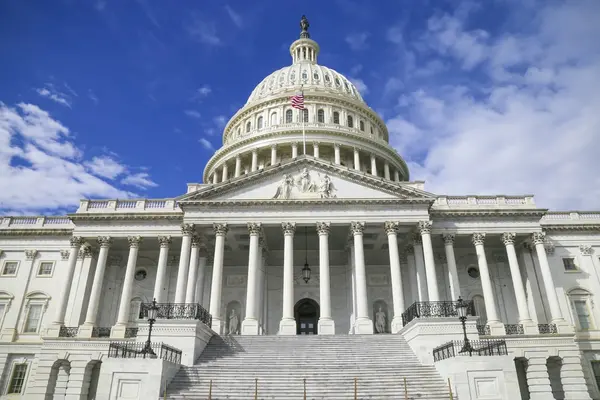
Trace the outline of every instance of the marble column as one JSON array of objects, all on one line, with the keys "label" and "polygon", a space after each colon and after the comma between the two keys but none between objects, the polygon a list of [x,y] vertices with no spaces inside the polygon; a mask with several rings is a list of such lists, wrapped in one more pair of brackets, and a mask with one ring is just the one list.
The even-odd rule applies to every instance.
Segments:
[{"label": "marble column", "polygon": [[273,165],[277,164],[277,147],[276,145],[272,145],[271,148],[271,165]]},{"label": "marble column", "polygon": [[431,239],[431,229],[432,223],[429,221],[421,221],[417,224],[421,234],[423,248],[424,260],[428,292],[428,301],[433,302],[440,300],[438,287],[437,276],[434,257]]},{"label": "marble column", "polygon": [[360,171],[360,157],[359,150],[356,148],[354,148],[354,169]]},{"label": "marble column", "polygon": [[319,252],[320,304],[320,317],[318,323],[318,334],[323,335],[331,335],[335,334],[335,323],[331,315],[331,299],[330,276],[329,251],[329,244],[328,240],[330,229],[330,224],[327,222],[317,222],[317,226],[316,228],[319,239]]},{"label": "marble column", "polygon": [[217,184],[218,182],[218,174],[216,170],[215,170],[212,177],[212,182],[213,184]]},{"label": "marble column", "polygon": [[166,291],[164,287],[167,273],[167,265],[169,248],[172,242],[171,236],[159,236],[158,239],[160,246],[159,256],[157,270],[157,274],[155,284],[153,297],[156,299],[157,303],[162,303],[166,302]]},{"label": "marble column", "polygon": [[241,174],[241,157],[239,154],[235,159],[235,164],[234,177],[238,178]]},{"label": "marble column", "polygon": [[284,222],[282,224],[282,228],[284,235],[284,249],[283,282],[283,303],[282,320],[280,321],[279,334],[282,335],[296,335],[296,324],[294,312],[294,285],[293,242],[296,225],[295,223]]},{"label": "marble column", "polygon": [[222,334],[225,326],[225,321],[221,319],[221,299],[223,275],[223,263],[225,240],[228,229],[227,224],[217,224],[213,224],[213,229],[215,233],[215,244],[213,262],[213,267],[210,298],[209,312],[212,317],[212,323],[211,328],[218,334]]},{"label": "marble column", "polygon": [[417,234],[413,234],[413,245],[414,251],[415,265],[417,289],[417,297],[416,301],[423,302],[428,301],[428,295],[426,273],[423,250],[422,239],[421,235]]},{"label": "marble column", "polygon": [[354,334],[354,329],[356,317],[356,277],[355,273],[354,252],[353,238],[350,237],[347,245],[349,266],[351,277],[351,297],[350,295],[352,313],[350,320],[351,324],[349,333]]},{"label": "marble column", "polygon": [[547,354],[545,351],[528,357],[527,362],[526,375],[530,399],[531,400],[549,400],[554,398],[547,367]]},{"label": "marble column", "polygon": [[455,234],[443,234],[442,237],[444,242],[445,252],[447,262],[448,270],[448,278],[450,287],[451,301],[457,301],[460,296],[460,284],[458,276],[457,268],[453,244],[454,244]]},{"label": "marble column", "polygon": [[258,154],[257,150],[253,150],[251,154],[251,172],[255,172],[258,168]]},{"label": "marble column", "polygon": [[389,164],[386,160],[384,163],[384,178],[388,180],[390,180],[390,169]]},{"label": "marble column", "polygon": [[139,246],[142,241],[141,236],[128,236],[129,248],[129,253],[123,285],[122,293],[119,308],[117,322],[111,331],[111,337],[120,338],[125,338],[125,332],[129,319],[130,305],[136,266]]},{"label": "marble column", "polygon": [[341,161],[340,152],[340,145],[338,144],[334,144],[334,162],[336,165],[340,165]]},{"label": "marble column", "polygon": [[259,239],[258,264],[258,273],[257,292],[258,301],[257,310],[259,325],[259,334],[263,335],[266,334],[265,309],[265,293],[266,263],[266,259],[268,252],[266,244],[262,236]]},{"label": "marble column", "polygon": [[411,305],[416,302],[419,302],[419,292],[420,294],[419,286],[419,282],[417,276],[416,268],[415,253],[414,244],[408,243],[405,247],[404,255],[406,255],[408,271],[407,278],[409,282],[408,286],[410,293],[408,304]]},{"label": "marble column", "polygon": [[112,244],[112,238],[105,236],[103,237],[98,237],[98,241],[100,248],[95,272],[90,295],[88,305],[85,321],[78,331],[78,336],[83,337],[91,338],[93,334],[93,328],[96,324],[100,300],[102,293],[102,289],[110,245]]},{"label": "marble column", "polygon": [[296,143],[292,143],[292,159],[294,159],[298,157],[298,144]]},{"label": "marble column", "polygon": [[376,159],[377,158],[373,155],[370,156],[371,166],[371,175],[376,176],[377,176]]},{"label": "marble column", "polygon": [[48,332],[49,336],[58,337],[60,329],[60,327],[64,325],[66,312],[74,274],[76,268],[79,251],[84,242],[83,238],[78,236],[73,236],[70,240],[70,247],[67,265],[67,273],[64,282],[64,286],[60,292],[57,305],[55,318]]},{"label": "marble column", "polygon": [[384,228],[388,238],[388,247],[390,267],[390,272],[392,288],[392,292],[393,310],[394,314],[391,323],[391,327],[392,333],[397,333],[402,327],[402,314],[405,309],[402,278],[401,273],[400,259],[398,250],[397,233],[399,224],[396,222],[391,222],[389,221],[384,223]]},{"label": "marble column", "polygon": [[555,286],[553,280],[544,245],[545,239],[545,232],[535,232],[532,236],[532,240],[535,247],[543,280],[544,286],[548,300],[552,323],[556,324],[558,329],[559,326],[566,328],[566,323],[562,315]]},{"label": "marble column", "polygon": [[190,258],[191,246],[191,238],[195,231],[195,227],[194,224],[181,224],[182,240],[176,286],[175,298],[174,303],[184,303],[185,301],[186,288]]},{"label": "marble column", "polygon": [[313,142],[313,155],[315,158],[319,158],[319,143],[315,142]]},{"label": "marble column", "polygon": [[400,175],[398,170],[394,170],[394,180],[397,182],[401,181],[400,180]]},{"label": "marble column", "polygon": [[474,244],[476,252],[485,307],[488,320],[487,321],[492,335],[497,334],[505,334],[503,325],[499,318],[495,301],[494,293],[488,265],[486,257],[484,245],[485,237],[485,233],[474,233],[472,236],[472,243]]},{"label": "marble column", "polygon": [[257,293],[259,273],[258,263],[259,259],[259,239],[262,227],[260,223],[248,223],[249,241],[248,270],[246,305],[245,309],[246,313],[244,320],[242,322],[241,335],[258,335],[259,331],[259,327],[257,311]]},{"label": "marble column", "polygon": [[201,238],[197,235],[193,234],[191,240],[191,249],[187,280],[185,299],[185,303],[191,304],[195,302],[196,285],[198,270],[198,262],[201,243]]},{"label": "marble column", "polygon": [[207,271],[207,264],[208,252],[205,247],[201,246],[199,250],[198,267],[197,279],[195,284],[196,288],[194,299],[194,303],[204,306],[204,295],[205,283]]},{"label": "marble column", "polygon": [[508,262],[510,271],[516,300],[519,319],[519,323],[522,324],[527,331],[526,334],[537,334],[537,327],[531,319],[528,307],[526,295],[518,262],[516,251],[514,246],[514,242],[516,235],[515,233],[504,233],[501,238],[506,248]]},{"label": "marble column", "polygon": [[351,222],[351,230],[354,240],[355,267],[357,306],[357,312],[355,324],[355,334],[373,334],[373,323],[369,316],[368,295],[367,290],[366,271],[364,255],[363,235],[365,226],[365,222]]}]

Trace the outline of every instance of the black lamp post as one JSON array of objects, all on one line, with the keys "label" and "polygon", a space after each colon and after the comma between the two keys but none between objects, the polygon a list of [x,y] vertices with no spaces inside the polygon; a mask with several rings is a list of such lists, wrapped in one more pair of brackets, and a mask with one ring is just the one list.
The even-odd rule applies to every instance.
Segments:
[{"label": "black lamp post", "polygon": [[473,349],[467,336],[466,329],[466,322],[468,311],[469,303],[464,301],[460,296],[457,301],[456,308],[459,318],[462,324],[464,339],[464,344],[460,352],[461,353],[468,352],[470,356],[473,350]]},{"label": "black lamp post", "polygon": [[305,227],[305,263],[302,272],[303,279],[307,284],[310,279],[311,275],[311,270],[308,263],[307,258],[307,227]]},{"label": "black lamp post", "polygon": [[148,310],[148,319],[149,327],[148,338],[142,352],[144,355],[148,355],[153,358],[157,356],[152,349],[151,344],[151,336],[152,328],[157,316],[158,308],[156,301],[154,298]]}]

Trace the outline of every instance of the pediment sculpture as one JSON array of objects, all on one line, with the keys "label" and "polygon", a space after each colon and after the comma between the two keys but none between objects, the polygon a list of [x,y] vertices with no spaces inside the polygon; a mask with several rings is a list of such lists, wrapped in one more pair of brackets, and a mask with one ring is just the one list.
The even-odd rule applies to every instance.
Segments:
[{"label": "pediment sculpture", "polygon": [[290,174],[285,174],[283,180],[279,185],[273,199],[298,199],[321,198],[336,198],[335,192],[337,191],[330,177],[326,174],[322,175],[318,173],[316,181],[307,168],[305,168],[295,177]]}]

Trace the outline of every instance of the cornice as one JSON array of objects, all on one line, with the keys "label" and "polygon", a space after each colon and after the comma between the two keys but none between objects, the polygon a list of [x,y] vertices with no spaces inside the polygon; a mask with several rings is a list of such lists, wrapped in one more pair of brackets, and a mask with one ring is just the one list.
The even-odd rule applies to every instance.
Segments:
[{"label": "cornice", "polygon": [[334,198],[332,199],[287,199],[281,200],[277,199],[255,200],[186,200],[185,205],[227,206],[264,206],[287,205],[391,205],[414,204],[422,204],[429,205],[432,201],[425,199],[416,198],[394,199],[340,199]]},{"label": "cornice", "polygon": [[88,213],[68,214],[74,220],[183,220],[183,212],[172,212],[168,213],[163,213],[159,214],[155,213]]},{"label": "cornice", "polygon": [[443,219],[444,218],[453,218],[485,216],[525,216],[541,218],[546,212],[546,210],[536,209],[527,209],[519,208],[511,209],[507,208],[505,209],[471,209],[449,210],[437,210],[431,209],[430,213],[432,217]]},{"label": "cornice", "polygon": [[579,231],[596,232],[600,231],[600,224],[583,224],[579,223],[571,224],[557,224],[547,225],[543,223],[541,225],[544,230],[553,231]]},{"label": "cornice", "polygon": [[73,234],[74,227],[70,229],[8,229],[4,229],[0,230],[0,236],[67,236]]}]

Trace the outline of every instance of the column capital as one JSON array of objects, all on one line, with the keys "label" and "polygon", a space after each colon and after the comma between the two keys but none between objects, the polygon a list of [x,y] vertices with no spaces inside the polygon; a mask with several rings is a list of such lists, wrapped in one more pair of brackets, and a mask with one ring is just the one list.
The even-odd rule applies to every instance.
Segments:
[{"label": "column capital", "polygon": [[225,223],[213,223],[213,228],[215,235],[219,236],[224,236],[227,234],[228,230],[228,225]]},{"label": "column capital", "polygon": [[514,245],[516,234],[511,232],[506,232],[502,234],[501,239],[505,246],[510,245]]},{"label": "column capital", "polygon": [[340,149],[339,148],[342,146],[338,143],[334,143],[334,148]]},{"label": "column capital", "polygon": [[284,222],[281,224],[284,235],[294,235],[296,228],[296,223],[290,222]]},{"label": "column capital", "polygon": [[78,253],[78,257],[79,259],[83,259],[87,257],[91,257],[92,255],[92,248],[90,244],[84,243],[80,248]]},{"label": "column capital", "polygon": [[127,239],[129,243],[130,248],[138,248],[143,239],[141,236],[129,236]]},{"label": "column capital", "polygon": [[432,222],[430,221],[419,221],[418,224],[418,228],[421,234],[430,234],[431,232]]},{"label": "column capital", "polygon": [[108,248],[111,246],[112,242],[112,238],[108,236],[99,236],[97,239],[98,242],[101,248]]},{"label": "column capital", "polygon": [[272,150],[275,149],[277,149],[277,144],[272,144],[270,147]]},{"label": "column capital", "polygon": [[328,222],[317,222],[316,225],[316,230],[319,235],[328,235],[330,231],[330,223]]},{"label": "column capital", "polygon": [[262,231],[262,227],[261,223],[260,223],[251,222],[247,223],[247,228],[250,235],[260,235]]},{"label": "column capital", "polygon": [[193,247],[197,248],[202,246],[203,244],[203,239],[200,235],[194,234],[191,237],[191,247]]},{"label": "column capital", "polygon": [[581,255],[586,256],[592,256],[593,254],[593,248],[591,245],[587,244],[585,245],[580,245],[579,248]]},{"label": "column capital", "polygon": [[70,255],[70,251],[68,250],[60,250],[61,258],[63,260],[68,260],[68,259]]},{"label": "column capital", "polygon": [[406,255],[410,255],[414,254],[414,246],[411,244],[409,244],[405,246],[405,251]]},{"label": "column capital", "polygon": [[420,234],[415,232],[413,232],[412,235],[413,245],[422,245],[422,238]]},{"label": "column capital", "polygon": [[472,242],[475,246],[479,245],[483,245],[485,240],[486,234],[484,233],[473,233],[472,238]]},{"label": "column capital", "polygon": [[183,224],[182,223],[181,228],[182,235],[186,236],[187,235],[191,235],[194,233],[195,229],[195,225],[193,224]]},{"label": "column capital", "polygon": [[161,248],[168,248],[172,242],[172,240],[171,236],[167,235],[168,236],[158,236],[158,240]]},{"label": "column capital", "polygon": [[80,236],[72,236],[70,239],[70,243],[71,247],[79,247],[84,244],[84,239]]},{"label": "column capital", "polygon": [[397,234],[399,226],[399,223],[394,221],[386,221],[384,224],[384,229],[386,233],[386,234],[390,235],[391,234]]},{"label": "column capital", "polygon": [[545,239],[546,237],[546,233],[544,232],[534,232],[532,235],[532,241],[534,245],[540,244],[544,244]]},{"label": "column capital", "polygon": [[364,231],[365,227],[365,222],[360,222],[353,221],[351,224],[350,228],[353,235],[362,235]]},{"label": "column capital", "polygon": [[442,234],[442,239],[443,237],[444,244],[449,245],[453,245],[455,240],[455,234],[445,233],[446,234]]},{"label": "column capital", "polygon": [[313,146],[318,147],[319,146],[319,142],[317,141],[313,141],[312,144]]}]

